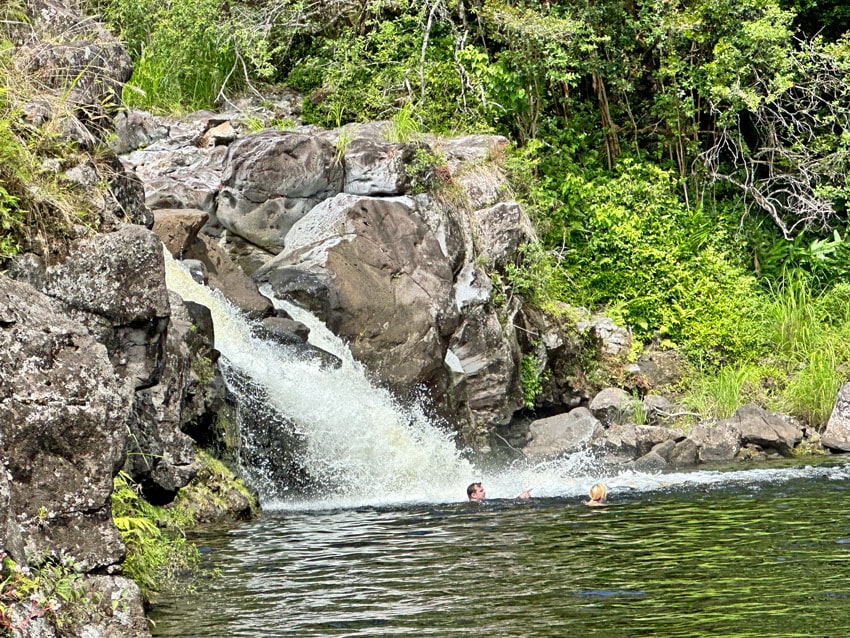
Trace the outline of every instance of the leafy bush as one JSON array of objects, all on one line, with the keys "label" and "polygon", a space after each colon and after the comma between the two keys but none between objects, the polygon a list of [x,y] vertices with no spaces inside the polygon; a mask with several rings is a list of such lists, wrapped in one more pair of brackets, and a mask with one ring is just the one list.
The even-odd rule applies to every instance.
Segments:
[{"label": "leafy bush", "polygon": [[682,345],[693,357],[715,363],[753,355],[761,347],[757,309],[761,302],[757,283],[727,252],[731,239],[723,222],[702,209],[687,209],[675,194],[677,180],[671,174],[649,164],[624,159],[617,173],[609,179],[597,178],[587,181],[576,175],[565,176],[561,196],[563,204],[551,215],[544,239],[551,246],[561,246],[561,264],[575,287],[571,292],[579,302],[590,307],[606,307],[618,319],[632,328],[640,341],[659,337]]}]

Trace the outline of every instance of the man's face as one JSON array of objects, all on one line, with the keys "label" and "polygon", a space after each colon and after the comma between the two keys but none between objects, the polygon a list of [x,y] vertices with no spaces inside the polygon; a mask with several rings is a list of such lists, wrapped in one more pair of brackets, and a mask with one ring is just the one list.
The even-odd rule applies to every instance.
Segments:
[{"label": "man's face", "polygon": [[469,495],[469,500],[474,501],[478,501],[486,499],[486,493],[482,485],[476,485],[473,492]]}]

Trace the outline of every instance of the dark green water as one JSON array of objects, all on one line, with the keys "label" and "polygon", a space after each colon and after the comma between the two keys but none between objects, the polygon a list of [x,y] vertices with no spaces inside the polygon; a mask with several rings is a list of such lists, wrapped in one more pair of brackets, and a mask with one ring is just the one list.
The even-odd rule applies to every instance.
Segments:
[{"label": "dark green water", "polygon": [[343,510],[267,512],[258,520],[196,539],[207,548],[206,567],[220,570],[220,577],[202,579],[194,594],[164,600],[152,614],[155,636],[464,636],[850,636],[850,473],[846,467],[820,467],[794,475],[735,472],[733,481],[716,472],[694,483],[679,478],[651,489],[612,488],[610,507],[584,508],[578,498],[543,498],[525,502],[507,501]]}]

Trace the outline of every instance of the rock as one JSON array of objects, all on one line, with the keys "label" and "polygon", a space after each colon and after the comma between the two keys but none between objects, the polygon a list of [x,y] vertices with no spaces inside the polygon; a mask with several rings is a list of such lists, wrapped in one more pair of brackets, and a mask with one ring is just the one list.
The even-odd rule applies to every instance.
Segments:
[{"label": "rock", "polygon": [[609,317],[603,315],[595,314],[587,318],[577,321],[577,328],[580,333],[591,331],[596,338],[600,340],[601,353],[608,357],[624,357],[628,352],[632,343],[632,338],[629,331],[619,326]]},{"label": "rock", "polygon": [[788,418],[767,411],[754,404],[748,404],[738,409],[730,420],[740,433],[742,444],[753,444],[763,448],[772,449],[784,456],[791,456],[795,447],[802,439],[803,433],[801,427]]},{"label": "rock", "polygon": [[139,226],[125,225],[113,233],[101,234],[76,242],[70,255],[64,262],[47,266],[30,256],[21,257],[10,271],[17,278],[25,280],[49,296],[59,300],[105,344],[120,376],[142,389],[156,383],[161,372],[163,337],[170,311],[168,302],[161,242],[155,234]]},{"label": "rock", "polygon": [[405,393],[418,384],[434,387],[445,386],[446,376],[443,363],[448,337],[457,326],[458,316],[452,301],[452,272],[438,241],[418,215],[413,201],[406,198],[372,198],[342,194],[324,201],[293,226],[288,236],[286,249],[253,276],[256,281],[269,283],[278,298],[290,298],[315,312],[333,332],[348,342],[353,355],[390,387]]},{"label": "rock", "polygon": [[208,286],[209,278],[205,265],[200,260],[194,259],[185,259],[179,262],[188,272],[191,278],[197,283]]},{"label": "rock", "polygon": [[228,150],[226,146],[204,147],[203,142],[204,133],[223,122],[222,117],[205,112],[192,113],[183,119],[151,116],[147,113],[130,110],[125,118],[117,117],[116,124],[118,137],[113,146],[121,155],[121,162],[143,180],[146,204],[152,209],[178,209],[183,208],[203,210],[211,215],[211,224],[214,219],[216,197],[220,189],[224,162]]},{"label": "rock", "polygon": [[345,173],[343,192],[356,195],[385,196],[402,195],[407,192],[411,179],[407,172],[407,167],[414,161],[414,153],[421,145],[409,143],[394,143],[363,138],[359,138],[352,141],[343,154]]},{"label": "rock", "polygon": [[[192,313],[200,313],[200,306],[193,304],[192,311],[176,293],[170,293],[171,319],[164,352],[163,372],[157,384],[136,393],[129,428],[128,453],[123,469],[141,486],[146,497],[151,503],[162,504],[170,502],[180,488],[188,484],[198,471],[195,461],[193,442],[182,430],[184,423],[199,417],[204,410],[203,402],[194,406],[198,414],[188,413],[192,404],[188,396],[196,393],[207,380],[199,378],[199,364],[207,365],[212,376],[212,364],[209,360],[212,341],[196,335],[202,334],[192,317]],[[207,321],[212,324],[207,310]]]},{"label": "rock", "polygon": [[624,423],[633,416],[634,409],[632,396],[624,390],[617,388],[605,388],[595,395],[590,403],[589,408],[596,418],[606,427],[616,423]]},{"label": "rock", "polygon": [[677,467],[690,466],[696,464],[698,460],[698,455],[699,451],[697,443],[690,437],[676,443],[674,448],[669,452],[668,461],[671,466]]},{"label": "rock", "polygon": [[543,460],[575,452],[587,446],[592,440],[603,436],[604,430],[601,424],[587,408],[580,407],[566,413],[533,421],[530,427],[531,440],[522,451],[530,461]]},{"label": "rock", "polygon": [[267,130],[238,140],[230,145],[221,179],[223,187],[219,194],[216,215],[220,223],[229,230],[257,245],[277,254],[284,246],[286,235],[294,224],[319,202],[340,192],[343,185],[343,171],[333,147],[319,138],[296,133]]},{"label": "rock", "polygon": [[195,240],[199,232],[209,219],[209,214],[201,210],[195,209],[161,209],[154,212],[154,223],[153,230],[175,259],[181,259]]},{"label": "rock", "polygon": [[150,636],[147,619],[141,602],[142,598],[138,585],[130,579],[119,576],[104,576],[92,575],[85,578],[86,591],[85,598],[90,603],[82,607],[83,617],[76,620],[80,630],[76,635],[83,637],[112,638],[145,638]]},{"label": "rock", "polygon": [[201,235],[194,240],[185,253],[185,258],[194,259],[202,263],[206,271],[209,287],[219,291],[248,317],[254,319],[259,319],[274,315],[274,307],[270,300],[261,294],[256,284],[248,277],[242,271],[231,259],[225,250],[207,236]]},{"label": "rock", "polygon": [[845,383],[837,394],[833,410],[821,438],[821,443],[824,447],[834,451],[843,452],[850,452],[850,383]]},{"label": "rock", "polygon": [[631,465],[631,469],[640,472],[644,472],[651,473],[660,472],[667,467],[667,462],[665,458],[657,452],[653,450],[635,460]]},{"label": "rock", "polygon": [[276,255],[230,232],[226,232],[222,233],[225,243],[225,247],[229,255],[247,276],[251,277],[259,269],[266,265]]},{"label": "rock", "polygon": [[481,164],[502,156],[509,143],[504,136],[479,134],[458,137],[434,139],[428,140],[431,146],[445,157],[452,173],[456,172],[462,164]]},{"label": "rock", "polygon": [[605,429],[603,437],[595,439],[592,443],[593,447],[607,455],[606,462],[618,464],[637,459],[637,438],[636,429],[633,424],[621,424],[615,423]]},{"label": "rock", "polygon": [[[76,113],[67,115],[79,121],[78,131],[84,131],[102,138],[111,130],[110,117],[120,103],[123,85],[130,78],[133,69],[131,59],[124,47],[103,25],[93,20],[82,20],[74,7],[54,0],[28,0],[25,7],[30,20],[20,27],[20,41],[15,53],[17,64],[28,73],[30,80],[55,91],[62,98],[56,103],[72,106]],[[87,139],[71,136],[91,149],[98,138]]]},{"label": "rock", "polygon": [[589,400],[581,381],[584,375],[582,359],[595,342],[586,345],[576,333],[575,322],[575,314],[567,305],[555,305],[556,313],[546,314],[532,307],[524,306],[519,309],[517,321],[520,328],[518,335],[522,350],[528,353],[533,353],[539,364],[545,367],[549,374],[543,379],[541,392],[535,399],[535,406],[557,408],[558,406],[575,407]]},{"label": "rock", "polygon": [[712,425],[705,423],[698,424],[688,436],[698,446],[698,458],[701,463],[726,462],[733,460],[738,453],[741,445],[740,433],[735,425],[727,421]]},{"label": "rock", "polygon": [[0,307],[4,308],[0,338],[0,452],[11,478],[8,502],[28,556],[59,556],[60,551],[72,557],[83,571],[119,564],[125,549],[112,522],[110,499],[113,473],[120,465],[125,438],[132,388],[118,381],[105,347],[94,340],[85,327],[65,316],[60,305],[23,283],[0,276]]},{"label": "rock", "polygon": [[282,345],[302,344],[307,342],[310,330],[307,326],[302,323],[286,317],[269,317],[264,319],[254,330],[255,335],[268,340],[271,340]]},{"label": "rock", "polygon": [[452,181],[461,191],[469,209],[474,211],[489,208],[511,197],[512,193],[509,182],[501,168],[493,161],[461,167],[452,177]]},{"label": "rock", "polygon": [[480,255],[485,261],[489,268],[502,268],[508,263],[515,259],[520,247],[534,239],[535,233],[532,224],[526,215],[516,202],[502,202],[491,207],[476,211],[473,215],[475,222],[474,232],[477,238]]},{"label": "rock", "polygon": [[471,262],[466,264],[458,275],[455,284],[455,304],[459,310],[465,311],[471,308],[483,306],[490,301],[493,286],[492,279],[479,267]]},{"label": "rock", "polygon": [[676,442],[684,439],[686,435],[682,430],[674,429],[658,426],[636,426],[637,454],[644,455],[661,443],[671,440]]},{"label": "rock", "polygon": [[110,145],[113,150],[120,155],[126,155],[136,150],[150,145],[157,141],[164,139],[168,136],[169,128],[164,118],[156,117],[147,112],[134,109],[127,109],[118,113],[114,119],[115,137]]},{"label": "rock", "polygon": [[456,363],[449,393],[455,392],[458,385],[462,385],[473,424],[504,424],[509,422],[513,412],[522,406],[522,394],[516,373],[520,353],[511,347],[516,339],[506,338],[506,331],[512,328],[502,326],[493,312],[483,307],[477,307],[468,311],[463,321],[449,341],[449,351],[453,353]]},{"label": "rock", "polygon": [[636,384],[647,390],[666,387],[674,384],[682,378],[684,364],[679,354],[671,350],[663,350],[650,344],[641,354],[635,363],[630,367],[630,371],[636,378]]}]

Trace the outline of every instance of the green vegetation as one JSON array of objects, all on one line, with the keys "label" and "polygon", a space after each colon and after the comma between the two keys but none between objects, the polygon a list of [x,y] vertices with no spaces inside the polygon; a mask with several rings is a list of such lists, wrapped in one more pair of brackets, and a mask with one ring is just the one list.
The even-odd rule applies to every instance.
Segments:
[{"label": "green vegetation", "polygon": [[0,261],[16,254],[22,249],[37,244],[56,243],[79,227],[93,225],[92,214],[86,207],[84,194],[65,179],[63,171],[79,162],[82,155],[78,149],[59,135],[63,120],[71,115],[74,107],[66,102],[67,96],[52,97],[47,120],[39,127],[28,125],[21,106],[37,91],[33,79],[15,65],[11,55],[11,47],[0,38]]},{"label": "green vegetation", "polygon": [[177,575],[181,571],[196,567],[199,560],[197,548],[185,539],[183,530],[194,522],[185,510],[160,507],[152,505],[143,498],[140,490],[123,471],[115,479],[112,497],[113,519],[128,550],[127,557],[124,563],[124,573],[140,585],[145,600],[151,601],[157,592],[172,590],[178,586]]},{"label": "green vegetation", "polygon": [[181,489],[173,503],[164,507],[152,505],[142,497],[140,488],[123,471],[115,478],[112,499],[113,519],[129,552],[123,566],[125,574],[140,585],[145,600],[152,601],[157,593],[187,586],[177,579],[178,573],[196,568],[200,559],[196,546],[185,538],[185,531],[200,524],[211,508],[228,511],[226,497],[227,489],[237,489],[256,512],[256,499],[225,465],[199,449],[195,455],[201,467],[199,473],[188,486]]},{"label": "green vegetation", "polygon": [[79,617],[94,607],[93,602],[86,600],[86,591],[82,576],[71,559],[64,557],[57,561],[51,560],[41,562],[32,569],[18,565],[4,553],[0,552],[0,636],[11,636],[14,630],[25,630],[33,619],[44,617],[49,618],[51,625],[61,630],[66,630],[77,623]]},{"label": "green vegetation", "polygon": [[[499,162],[512,179],[514,193],[533,217],[540,239],[516,263],[493,275],[500,301],[517,295],[543,309],[565,302],[607,312],[632,330],[639,344],[651,342],[680,352],[693,370],[681,389],[706,414],[723,415],[749,399],[789,411],[813,424],[823,424],[834,388],[846,378],[850,356],[845,280],[850,273],[847,176],[850,160],[850,12],[836,0],[713,0],[571,3],[487,0],[469,5],[461,0],[332,3],[178,0],[166,4],[145,0],[89,0],[87,4],[125,38],[137,67],[125,101],[158,111],[216,106],[223,95],[262,82],[282,83],[304,92],[303,120],[328,127],[374,119],[389,119],[391,140],[418,140],[424,132],[501,132],[517,143]],[[422,150],[411,168],[415,188],[442,191],[451,200],[452,176],[434,155]],[[9,191],[2,218],[7,227],[21,223],[14,211],[19,193]],[[534,389],[527,362],[524,381]]]}]

